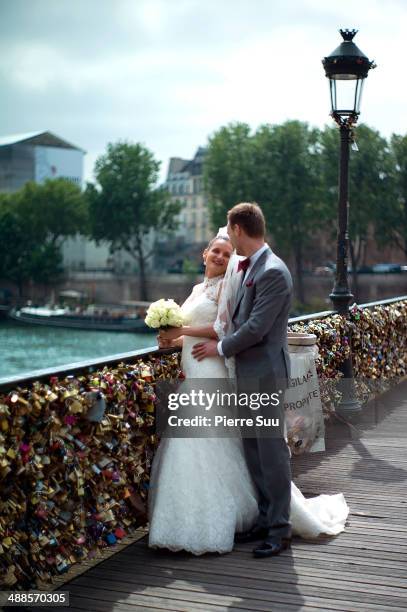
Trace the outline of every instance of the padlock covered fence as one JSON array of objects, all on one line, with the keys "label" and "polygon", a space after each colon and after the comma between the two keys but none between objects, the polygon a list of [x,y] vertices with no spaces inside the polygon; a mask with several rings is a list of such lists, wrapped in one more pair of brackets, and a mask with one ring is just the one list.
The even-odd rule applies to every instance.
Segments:
[{"label": "padlock covered fence", "polygon": [[342,377],[341,366],[350,353],[352,357],[356,397],[364,404],[374,395],[382,393],[401,381],[407,374],[407,295],[395,298],[361,305],[352,305],[348,318],[332,312],[326,312],[290,320],[290,330],[316,334],[319,352],[316,365],[324,411],[327,416],[335,412],[335,406],[340,400],[336,383]]},{"label": "padlock covered fence", "polygon": [[[159,351],[154,348],[113,356],[102,361],[73,364],[58,370],[39,371],[21,379],[11,379],[0,386],[0,587],[11,590],[33,588],[64,573],[73,565],[89,559],[146,523],[149,473],[157,442],[154,426],[157,380],[182,378],[179,351]],[[316,334],[319,352],[317,366],[325,414],[331,414],[338,399],[335,383],[341,376],[341,365],[352,348],[357,393],[365,401],[372,394],[385,389],[405,377],[407,368],[407,295],[382,302],[353,307],[348,319],[329,311],[290,320],[290,330]]]}]

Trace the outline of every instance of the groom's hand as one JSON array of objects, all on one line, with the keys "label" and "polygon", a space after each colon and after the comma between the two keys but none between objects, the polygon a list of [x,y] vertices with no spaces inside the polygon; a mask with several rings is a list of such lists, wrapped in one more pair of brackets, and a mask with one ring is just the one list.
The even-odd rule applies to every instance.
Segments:
[{"label": "groom's hand", "polygon": [[211,341],[201,342],[194,345],[192,351],[192,356],[199,361],[200,361],[207,357],[215,356],[219,355],[217,348],[217,340],[209,340]]}]

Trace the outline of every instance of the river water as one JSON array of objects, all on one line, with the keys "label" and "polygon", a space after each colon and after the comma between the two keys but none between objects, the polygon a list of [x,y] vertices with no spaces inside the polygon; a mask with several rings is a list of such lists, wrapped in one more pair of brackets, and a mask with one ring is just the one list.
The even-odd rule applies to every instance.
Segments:
[{"label": "river water", "polygon": [[13,322],[0,320],[0,382],[10,376],[25,375],[31,371],[46,368],[102,357],[144,348],[149,348],[156,345],[156,335],[152,333],[143,334],[79,330],[23,325]]}]

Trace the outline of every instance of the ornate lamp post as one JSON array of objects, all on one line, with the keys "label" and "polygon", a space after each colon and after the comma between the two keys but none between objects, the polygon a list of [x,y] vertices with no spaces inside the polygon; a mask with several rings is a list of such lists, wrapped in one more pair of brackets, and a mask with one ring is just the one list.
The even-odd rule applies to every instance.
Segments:
[{"label": "ornate lamp post", "polygon": [[[353,140],[352,128],[357,122],[360,112],[360,103],[364,80],[367,76],[370,69],[375,67],[374,62],[369,60],[352,41],[358,30],[339,30],[344,40],[331,54],[322,60],[326,76],[329,80],[332,110],[331,115],[339,127],[340,133],[339,190],[338,209],[338,226],[336,275],[334,287],[330,296],[335,310],[342,315],[348,315],[350,304],[354,297],[349,288],[347,269],[347,261],[349,241],[348,230],[349,203],[348,198],[349,177],[348,173],[349,161],[349,148]],[[351,357],[345,361],[342,369],[344,376],[342,387],[342,399],[338,409],[341,414],[350,418],[358,414],[361,408],[355,394],[352,363]]]}]

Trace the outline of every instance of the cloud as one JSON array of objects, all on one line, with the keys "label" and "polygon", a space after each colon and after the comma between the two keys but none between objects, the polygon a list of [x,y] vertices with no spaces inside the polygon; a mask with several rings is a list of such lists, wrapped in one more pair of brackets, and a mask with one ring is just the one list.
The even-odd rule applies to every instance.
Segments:
[{"label": "cloud", "polygon": [[362,103],[362,119],[385,134],[404,131],[406,123],[407,93],[402,81],[400,86],[401,61],[405,54],[404,29],[406,6],[403,1],[343,0],[340,5],[318,0],[295,0],[288,3],[266,0],[139,0],[29,0],[0,1],[0,73],[3,94],[0,100],[0,134],[45,129],[50,129],[87,150],[86,173],[90,179],[94,159],[104,151],[107,142],[124,138],[144,142],[166,166],[169,156],[191,157],[198,145],[205,143],[210,133],[232,120],[246,121],[255,128],[263,122],[278,123],[294,117],[320,126],[330,121],[328,87],[320,61],[340,43],[338,27],[355,27],[361,29],[355,41],[368,56],[377,60],[378,68],[369,75]]}]

